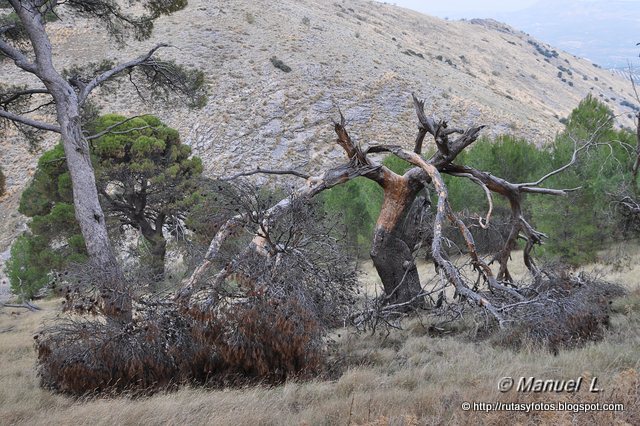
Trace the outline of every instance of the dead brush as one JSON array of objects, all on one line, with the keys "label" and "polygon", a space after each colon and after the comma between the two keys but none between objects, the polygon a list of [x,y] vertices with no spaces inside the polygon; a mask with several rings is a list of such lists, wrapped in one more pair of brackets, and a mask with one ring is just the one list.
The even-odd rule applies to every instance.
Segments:
[{"label": "dead brush", "polygon": [[[324,226],[320,212],[300,204],[276,224],[261,228],[268,256],[257,251],[233,253],[234,244],[226,248],[231,254],[227,266],[222,265],[219,273],[199,284],[197,294],[187,303],[166,295],[148,295],[143,274],[133,274],[132,294],[134,311],[131,322],[106,321],[95,294],[97,286],[90,270],[82,269],[66,281],[78,284],[65,286],[67,309],[85,316],[70,315],[59,319],[42,329],[35,338],[39,373],[42,387],[73,395],[123,393],[137,395],[172,389],[185,384],[217,386],[234,386],[256,383],[277,384],[289,378],[307,378],[324,370],[327,353],[324,337],[329,328],[339,324],[353,300],[357,283],[354,265],[340,244],[342,233]],[[254,205],[261,200],[254,193],[253,203],[239,204],[250,212],[262,212]],[[263,218],[258,213],[252,213],[256,223],[261,225]]]},{"label": "dead brush", "polygon": [[213,312],[204,315],[194,329],[197,338],[208,346],[215,348],[219,367],[213,379],[222,384],[236,385],[258,381],[270,383],[280,383],[289,377],[307,378],[320,372],[324,366],[323,329],[316,319],[298,301],[285,299],[277,300],[267,298],[258,293],[244,300],[235,302]]},{"label": "dead brush", "polygon": [[257,293],[245,299],[226,304],[208,312],[191,312],[187,314],[174,304],[149,303],[138,307],[135,319],[127,324],[106,321],[101,317],[94,318],[66,316],[43,328],[35,337],[40,383],[45,388],[64,393],[77,395],[112,394],[147,395],[158,391],[175,389],[184,384],[215,386],[240,385],[259,382],[276,384],[292,377],[308,377],[321,371],[326,354],[322,343],[323,329],[315,318],[295,300],[274,300]]},{"label": "dead brush", "polygon": [[514,285],[512,293],[496,292],[489,289],[478,290],[478,294],[491,303],[505,319],[501,325],[491,321],[482,307],[463,298],[458,294],[446,296],[447,284],[435,278],[423,286],[423,291],[418,295],[429,301],[424,309],[401,313],[396,305],[385,303],[384,298],[365,299],[362,307],[350,316],[351,323],[357,330],[375,333],[378,328],[386,329],[403,328],[405,318],[413,316],[425,321],[428,332],[434,336],[457,334],[463,334],[474,341],[488,339],[494,344],[516,350],[529,346],[544,347],[556,355],[560,350],[579,347],[589,342],[601,340],[610,324],[609,316],[613,299],[625,295],[626,291],[623,287],[584,273],[574,273],[566,266],[557,265],[548,267],[537,279],[532,278]]},{"label": "dead brush", "polygon": [[552,270],[536,283],[520,288],[533,296],[525,302],[506,304],[501,309],[510,316],[510,325],[492,337],[497,344],[518,349],[528,342],[537,346],[543,345],[556,354],[562,349],[577,347],[589,342],[601,340],[608,325],[611,300],[624,295],[626,291],[619,285],[600,280],[585,273],[572,274],[565,268]]},{"label": "dead brush", "polygon": [[66,316],[43,328],[35,337],[35,342],[38,359],[38,374],[43,387],[64,393],[79,395],[126,391],[134,395],[152,393],[158,390],[174,388],[183,383],[204,382],[216,362],[216,351],[212,348],[203,346],[191,333],[191,321],[183,319],[173,306],[153,309],[140,309],[136,318],[131,323],[123,324],[107,321],[100,317],[93,318]]}]

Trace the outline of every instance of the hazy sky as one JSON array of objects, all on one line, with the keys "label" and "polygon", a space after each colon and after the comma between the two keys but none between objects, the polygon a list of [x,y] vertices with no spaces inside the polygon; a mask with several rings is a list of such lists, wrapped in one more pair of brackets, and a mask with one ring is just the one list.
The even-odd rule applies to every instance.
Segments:
[{"label": "hazy sky", "polygon": [[484,0],[482,1],[472,0],[387,0],[388,3],[392,3],[402,7],[408,8],[428,14],[441,17],[450,16],[454,18],[469,17],[467,18],[480,17],[480,18],[489,17],[494,13],[505,12],[511,12],[526,8],[536,3],[538,0]]},{"label": "hazy sky", "polygon": [[453,19],[494,18],[528,34],[539,40],[578,56],[585,57],[605,67],[626,67],[630,59],[637,58],[640,47],[635,47],[638,40],[640,17],[640,0],[385,0],[386,2],[434,16]]},{"label": "hazy sky", "polygon": [[[449,17],[454,19],[469,18],[486,18],[491,17],[502,12],[514,12],[532,6],[540,0],[446,0],[384,0],[385,2],[395,4],[399,6],[415,10],[427,14],[440,17]],[[586,3],[597,1],[598,0],[577,0]],[[620,0],[618,1],[639,2],[640,0]]]}]

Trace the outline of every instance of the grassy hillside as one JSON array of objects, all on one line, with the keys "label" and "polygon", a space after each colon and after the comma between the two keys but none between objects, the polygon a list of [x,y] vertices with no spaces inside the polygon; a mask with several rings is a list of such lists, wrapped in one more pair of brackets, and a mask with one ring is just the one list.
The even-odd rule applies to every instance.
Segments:
[{"label": "grassy hillside", "polygon": [[[40,389],[34,370],[35,358],[32,335],[42,321],[57,316],[59,301],[54,300],[42,303],[43,311],[34,313],[12,308],[0,308],[0,424],[50,425],[55,424],[91,425],[178,424],[250,425],[333,424],[407,425],[452,423],[457,424],[638,424],[640,420],[640,287],[640,249],[624,247],[601,253],[601,260],[622,259],[617,265],[592,264],[584,269],[624,285],[630,294],[612,303],[611,326],[603,340],[578,349],[562,351],[556,356],[531,346],[517,352],[496,344],[496,338],[481,339],[474,335],[475,323],[466,320],[435,336],[430,330],[428,318],[415,318],[406,322],[403,330],[384,331],[373,334],[355,334],[352,330],[344,329],[335,332],[332,361],[343,372],[332,377],[305,382],[290,381],[281,386],[215,390],[186,388],[177,392],[136,399],[126,397],[73,399]],[[625,404],[625,412],[536,412],[528,414],[521,412],[466,412],[461,409],[462,402],[497,402],[592,402]],[[569,379],[583,377],[587,384],[596,376],[602,393],[589,393],[586,385],[576,394],[519,394],[512,391],[501,394],[497,389],[498,380],[504,376],[552,379]],[[362,282],[370,288],[376,286],[365,275]]]}]

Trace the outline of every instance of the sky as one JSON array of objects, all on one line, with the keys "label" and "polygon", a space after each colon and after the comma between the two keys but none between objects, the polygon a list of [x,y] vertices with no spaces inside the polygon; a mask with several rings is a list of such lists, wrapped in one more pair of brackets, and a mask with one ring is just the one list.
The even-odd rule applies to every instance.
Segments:
[{"label": "sky", "polygon": [[491,17],[494,13],[509,12],[514,12],[531,6],[537,2],[537,0],[483,0],[481,1],[473,0],[392,0],[388,2],[396,5],[439,17],[464,18],[482,18]]},{"label": "sky", "polygon": [[640,47],[635,46],[640,39],[640,0],[442,0],[387,0],[385,2],[434,16],[452,19],[493,18],[506,23],[533,36],[534,38],[571,53],[588,59],[607,68],[626,68],[629,60],[637,60]]},{"label": "sky", "polygon": [[[386,2],[442,18],[447,17],[455,19],[470,18],[489,18],[496,14],[514,12],[527,8],[539,2],[538,0],[435,0],[386,0]],[[584,3],[592,3],[596,0],[578,0]],[[628,2],[639,2],[640,0],[620,0]]]}]

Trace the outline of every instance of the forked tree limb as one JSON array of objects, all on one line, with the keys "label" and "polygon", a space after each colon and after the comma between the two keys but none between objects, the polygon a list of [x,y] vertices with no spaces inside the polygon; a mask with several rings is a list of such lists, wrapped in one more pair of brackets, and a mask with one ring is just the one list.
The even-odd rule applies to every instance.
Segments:
[{"label": "forked tree limb", "polygon": [[448,173],[452,176],[460,177],[464,177],[469,179],[473,182],[480,186],[483,190],[487,199],[488,205],[488,210],[486,215],[485,215],[484,221],[482,217],[478,217],[479,225],[482,229],[488,229],[493,210],[493,198],[491,192],[487,186],[480,180],[470,174],[462,173]]},{"label": "forked tree limb", "polygon": [[268,169],[257,167],[256,169],[248,171],[242,172],[237,173],[230,176],[220,178],[221,181],[229,181],[237,179],[241,177],[251,176],[256,174],[277,175],[289,175],[294,176],[305,179],[309,179],[311,176],[305,173],[290,169],[282,170]]},{"label": "forked tree limb", "polygon": [[57,133],[61,133],[61,130],[59,126],[52,124],[46,123],[26,117],[22,115],[12,113],[6,110],[0,109],[0,117],[14,122],[19,123],[36,128],[41,130],[50,131]]},{"label": "forked tree limb", "polygon": [[[332,187],[346,182],[359,176],[365,176],[376,179],[379,174],[390,172],[385,167],[370,161],[362,151],[353,143],[344,126],[344,118],[341,114],[340,122],[333,123],[338,138],[336,142],[344,149],[350,162],[326,171],[323,174],[307,178],[306,185],[298,189],[294,193],[280,201],[265,212],[263,226],[269,227],[270,223],[287,213],[292,208],[294,199],[309,200],[321,192]],[[196,288],[197,283],[202,279],[217,257],[224,242],[237,233],[239,229],[250,221],[250,217],[246,214],[239,214],[229,219],[218,231],[212,240],[203,261],[194,271],[188,279],[184,281],[178,293],[178,298],[183,301],[187,301]],[[222,280],[216,278],[213,286],[219,286]],[[257,241],[252,241],[253,246],[257,246]],[[220,276],[231,272],[226,270]]]},{"label": "forked tree limb", "polygon": [[83,87],[82,87],[78,97],[79,104],[82,105],[86,100],[92,91],[106,81],[127,70],[132,69],[148,61],[156,52],[158,50],[165,47],[169,47],[169,45],[165,43],[159,43],[145,54],[135,59],[119,64],[95,77]]},{"label": "forked tree limb", "polygon": [[33,312],[34,311],[39,311],[43,309],[34,304],[29,302],[25,302],[21,304],[0,303],[0,306],[4,307],[13,308],[18,308],[27,309]]},{"label": "forked tree limb", "polygon": [[15,90],[9,90],[3,93],[0,93],[0,105],[6,108],[12,103],[20,100],[24,97],[30,97],[34,95],[50,95],[49,89],[43,88],[30,88],[22,89],[23,88]]},{"label": "forked tree limb", "polygon": [[38,69],[35,63],[31,62],[29,58],[25,55],[18,49],[10,44],[9,42],[2,38],[0,33],[0,52],[1,52],[12,60],[13,60],[16,66],[25,71],[38,76]]},{"label": "forked tree limb", "polygon": [[[336,142],[345,152],[348,162],[316,176],[310,176],[291,170],[274,170],[257,168],[252,171],[239,173],[231,178],[261,173],[268,174],[289,174],[306,178],[306,184],[265,212],[259,228],[267,231],[272,223],[291,209],[294,200],[308,200],[324,190],[361,176],[377,182],[384,190],[384,201],[378,220],[371,254],[388,296],[392,296],[413,272],[405,253],[387,258],[396,263],[391,271],[384,271],[385,256],[378,256],[377,250],[396,248],[408,252],[415,249],[414,244],[407,248],[402,224],[407,218],[418,193],[427,185],[434,185],[438,199],[435,218],[432,226],[433,236],[431,250],[435,263],[459,295],[485,308],[502,326],[506,322],[499,307],[494,306],[486,297],[470,288],[458,269],[448,258],[443,246],[443,228],[447,219],[457,228],[466,242],[473,267],[493,291],[499,291],[518,301],[524,301],[524,296],[503,283],[513,281],[506,266],[518,238],[523,237],[527,240],[523,261],[535,277],[540,273],[531,256],[533,246],[541,243],[546,236],[532,227],[523,216],[521,205],[523,194],[565,195],[573,189],[553,189],[539,187],[545,180],[565,170],[575,163],[578,153],[587,147],[576,148],[569,163],[533,182],[515,184],[485,172],[452,163],[459,154],[476,140],[484,126],[475,126],[465,130],[448,127],[447,122],[425,116],[423,102],[413,95],[414,106],[419,122],[413,153],[397,145],[373,145],[364,150],[354,143],[347,132],[343,115],[333,126],[337,136]],[[492,193],[500,194],[509,201],[511,208],[511,230],[505,245],[492,259],[501,265],[496,277],[487,263],[478,256],[473,236],[464,222],[453,213],[448,201],[448,192],[441,173],[469,179],[480,186],[487,196],[489,207],[485,220],[480,219],[480,226],[487,226],[493,209]],[[222,226],[212,240],[204,260],[189,279],[185,280],[178,296],[188,303],[196,289],[196,285],[217,258],[223,243],[239,229],[251,221],[251,217],[242,214],[233,217]],[[415,166],[401,176],[368,158],[368,153],[391,153]],[[218,272],[209,284],[214,294],[234,268],[234,264],[243,251]],[[398,309],[413,305],[423,295],[418,278],[418,291],[398,300],[382,299]],[[427,133],[433,137],[437,151],[428,161],[421,156]],[[264,233],[256,232],[254,240],[245,250],[258,250],[264,239]],[[387,285],[383,273],[392,281]],[[448,138],[455,134],[459,135],[453,141]]]}]

